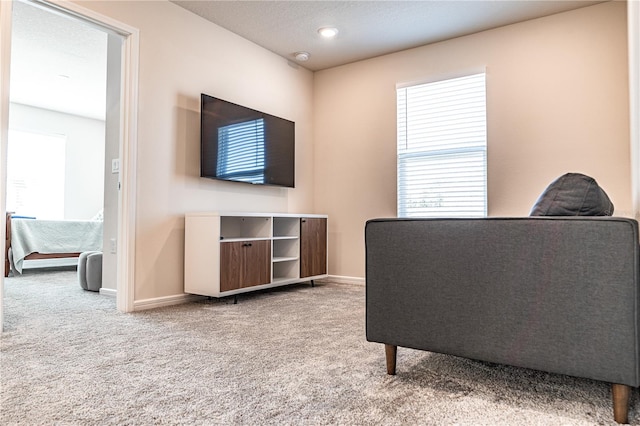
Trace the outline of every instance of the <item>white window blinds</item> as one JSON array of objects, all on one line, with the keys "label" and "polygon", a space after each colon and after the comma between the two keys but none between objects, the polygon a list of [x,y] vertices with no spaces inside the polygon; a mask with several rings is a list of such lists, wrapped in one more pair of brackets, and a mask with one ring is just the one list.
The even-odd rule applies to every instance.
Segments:
[{"label": "white window blinds", "polygon": [[398,162],[397,166],[398,200],[398,217],[486,217],[487,206],[486,185],[486,102],[485,73],[397,89],[397,120]]}]

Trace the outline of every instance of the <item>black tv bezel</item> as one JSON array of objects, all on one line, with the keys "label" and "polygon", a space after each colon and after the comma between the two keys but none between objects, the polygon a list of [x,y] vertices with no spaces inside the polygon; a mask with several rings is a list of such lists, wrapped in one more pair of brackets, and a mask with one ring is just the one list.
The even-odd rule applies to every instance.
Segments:
[{"label": "black tv bezel", "polygon": [[[217,181],[238,183],[255,186],[266,186],[284,188],[295,188],[296,174],[296,164],[295,153],[296,149],[295,130],[295,122],[281,117],[235,103],[227,100],[203,93],[201,93],[200,110],[200,177]],[[204,117],[205,107],[205,99],[209,97],[209,102],[214,101],[222,105],[228,105],[232,107],[241,109],[250,115],[257,115],[272,120],[291,125],[291,147],[287,151],[291,157],[289,160],[291,177],[290,182],[284,183],[263,182],[257,183],[240,180],[225,178],[204,173],[204,149],[205,151],[204,130],[205,122]]]}]

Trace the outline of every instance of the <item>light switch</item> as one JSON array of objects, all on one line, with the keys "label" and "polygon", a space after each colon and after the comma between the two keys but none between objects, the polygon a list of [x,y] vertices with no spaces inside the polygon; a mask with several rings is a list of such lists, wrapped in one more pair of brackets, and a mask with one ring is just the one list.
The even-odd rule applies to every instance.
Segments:
[{"label": "light switch", "polygon": [[119,159],[112,159],[112,173],[114,174],[119,173]]}]

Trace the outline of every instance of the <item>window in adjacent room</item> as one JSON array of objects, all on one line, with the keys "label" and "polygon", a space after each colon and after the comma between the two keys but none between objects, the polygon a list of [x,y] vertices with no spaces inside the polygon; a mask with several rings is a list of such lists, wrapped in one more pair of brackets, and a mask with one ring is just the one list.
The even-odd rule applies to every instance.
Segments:
[{"label": "window in adjacent room", "polygon": [[64,220],[66,137],[62,135],[52,135],[10,130],[8,140],[7,167],[7,210],[16,214],[33,217],[40,219]]},{"label": "window in adjacent room", "polygon": [[398,217],[484,217],[487,212],[486,168],[486,102],[485,73],[464,77],[397,88],[397,126],[398,156],[397,161]]}]

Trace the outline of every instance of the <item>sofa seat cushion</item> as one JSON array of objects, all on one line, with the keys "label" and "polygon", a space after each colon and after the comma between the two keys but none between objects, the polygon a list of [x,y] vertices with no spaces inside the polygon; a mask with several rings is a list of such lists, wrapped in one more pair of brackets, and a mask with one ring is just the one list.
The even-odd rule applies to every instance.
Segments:
[{"label": "sofa seat cushion", "polygon": [[535,203],[529,216],[611,216],[614,210],[614,206],[606,193],[593,178],[579,173],[568,173],[559,177],[548,186]]}]

